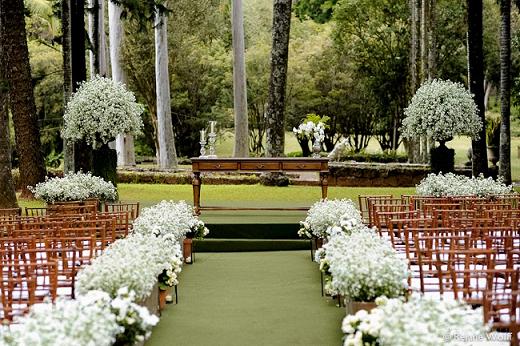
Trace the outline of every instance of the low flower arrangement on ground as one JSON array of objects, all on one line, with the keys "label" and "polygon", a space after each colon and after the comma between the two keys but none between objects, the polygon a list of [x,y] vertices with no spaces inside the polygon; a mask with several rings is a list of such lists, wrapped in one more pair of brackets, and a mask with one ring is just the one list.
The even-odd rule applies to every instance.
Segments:
[{"label": "low flower arrangement on ground", "polygon": [[300,237],[315,238],[327,238],[332,227],[336,226],[340,226],[344,223],[353,223],[361,225],[362,223],[361,214],[352,201],[348,199],[335,199],[333,200],[322,200],[316,203],[309,209],[305,221],[300,222],[301,227],[298,233]]},{"label": "low flower arrangement on ground", "polygon": [[375,302],[379,305],[369,313],[362,310],[353,315],[348,315],[343,319],[342,330],[345,335],[343,346],[409,346],[422,345],[427,346],[450,345],[466,345],[470,341],[486,341],[486,329],[482,323],[482,313],[480,308],[474,310],[470,306],[454,301],[429,299],[418,295],[413,295],[407,302],[404,298],[390,299],[384,297],[378,298]]},{"label": "low flower arrangement on ground", "polygon": [[361,302],[373,302],[377,297],[384,296],[393,298],[405,295],[408,288],[407,281],[409,274],[406,260],[399,257],[388,241],[380,237],[374,230],[364,226],[360,227],[345,224],[344,229],[335,228],[332,232],[327,243],[316,254],[316,261],[320,263],[320,269],[326,274],[325,289],[331,293],[340,294],[347,300]]},{"label": "low flower arrangement on ground", "polygon": [[76,172],[78,173],[70,173],[63,177],[48,178],[43,182],[39,183],[33,187],[28,187],[37,199],[41,199],[48,203],[68,201],[83,201],[89,199],[98,199],[102,201],[113,201],[117,199],[117,190],[111,182],[107,182],[101,178],[88,173]]},{"label": "low flower arrangement on ground", "polygon": [[490,177],[485,179],[482,175],[475,177],[468,177],[451,173],[443,174],[437,174],[431,173],[416,186],[416,194],[423,196],[445,197],[454,196],[473,196],[490,198],[491,197],[512,193],[513,189],[511,185],[504,184],[500,179],[496,180]]},{"label": "low flower arrangement on ground", "polygon": [[134,222],[134,233],[152,235],[169,238],[175,241],[179,241],[189,233],[196,238],[201,238],[210,233],[204,224],[194,213],[193,207],[189,205],[184,201],[176,202],[163,200],[160,203],[149,208],[145,208]]},{"label": "low flower arrangement on ground", "polygon": [[182,263],[182,253],[178,243],[151,235],[133,234],[126,238],[116,241],[106,249],[102,255],[93,260],[92,264],[86,267],[78,273],[76,283],[76,293],[85,294],[91,290],[99,290],[107,292],[110,296],[115,296],[121,287],[126,287],[135,293],[136,299],[140,300],[144,299],[149,295],[159,276],[166,273],[162,283],[173,287],[177,282],[177,275],[180,271]]},{"label": "low flower arrangement on ground", "polygon": [[94,345],[98,346],[123,345],[130,345],[138,341],[142,341],[150,336],[152,327],[157,324],[158,318],[150,313],[147,309],[134,303],[133,293],[125,288],[119,290],[113,299],[106,292],[98,291],[90,291],[85,295],[73,300],[69,299],[59,299],[54,303],[50,302],[34,305],[27,316],[21,318],[19,325],[11,330],[3,330],[0,336],[0,343],[8,345]]}]

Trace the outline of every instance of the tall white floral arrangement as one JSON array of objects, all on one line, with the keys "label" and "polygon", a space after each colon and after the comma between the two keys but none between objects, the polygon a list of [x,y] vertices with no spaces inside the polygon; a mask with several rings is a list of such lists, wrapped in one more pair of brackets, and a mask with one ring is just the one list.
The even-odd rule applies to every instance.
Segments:
[{"label": "tall white floral arrangement", "polygon": [[84,140],[95,148],[114,140],[118,134],[138,134],[143,125],[141,118],[144,109],[142,105],[136,102],[134,94],[126,89],[124,85],[111,79],[95,75],[91,80],[84,82],[72,96],[66,108],[64,116],[64,127],[62,133],[63,137],[73,142],[80,140]]},{"label": "tall white floral arrangement", "polygon": [[404,112],[405,116],[402,123],[402,132],[404,137],[409,138],[413,138],[425,135],[432,138],[437,141],[450,141],[454,136],[465,135],[477,140],[479,132],[482,128],[483,124],[478,114],[478,109],[473,99],[473,95],[459,83],[435,79],[425,83],[419,88]]}]

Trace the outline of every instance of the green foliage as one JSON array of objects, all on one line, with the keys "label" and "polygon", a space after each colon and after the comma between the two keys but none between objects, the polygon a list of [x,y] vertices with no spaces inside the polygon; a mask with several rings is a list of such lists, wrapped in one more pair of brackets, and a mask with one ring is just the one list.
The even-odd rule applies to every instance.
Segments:
[{"label": "green foliage", "polygon": [[493,118],[489,117],[491,118],[486,118],[486,141],[488,146],[493,146],[498,147],[500,144],[500,132],[501,122],[500,118]]},{"label": "green foliage", "polygon": [[403,110],[407,102],[408,49],[409,45],[408,8],[406,2],[394,0],[358,0],[354,1],[340,1],[334,12],[336,27],[334,33],[335,47],[352,62],[354,77],[358,82],[363,84],[373,102],[373,110],[378,121],[378,126],[374,130],[382,149],[396,149],[400,142],[400,132],[393,130],[400,125]]},{"label": "green foliage", "polygon": [[330,20],[333,14],[334,7],[339,0],[299,0],[293,5],[293,10],[296,16],[302,20],[309,18],[319,23],[324,23]]}]

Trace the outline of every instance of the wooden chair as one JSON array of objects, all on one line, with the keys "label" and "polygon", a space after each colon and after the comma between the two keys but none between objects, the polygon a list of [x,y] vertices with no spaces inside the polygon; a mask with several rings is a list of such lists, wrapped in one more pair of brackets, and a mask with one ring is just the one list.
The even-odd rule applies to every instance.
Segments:
[{"label": "wooden chair", "polygon": [[139,216],[140,206],[139,202],[131,203],[126,202],[124,203],[121,202],[117,203],[105,203],[104,207],[104,211],[107,213],[113,213],[128,212],[129,214],[129,221],[132,222]]},{"label": "wooden chair", "polygon": [[7,260],[3,254],[0,263],[0,269],[2,273],[0,280],[0,298],[2,305],[2,319],[11,322],[17,317],[21,316],[27,312],[30,306],[36,303],[42,302],[47,298],[55,299],[57,292],[57,263],[53,261],[34,263],[21,260],[13,261]]},{"label": "wooden chair", "polygon": [[362,218],[364,223],[368,224],[369,222],[369,208],[368,201],[369,199],[373,199],[375,201],[387,199],[392,199],[394,195],[388,194],[390,195],[358,195],[358,203]]},{"label": "wooden chair", "polygon": [[45,207],[25,207],[25,214],[26,216],[37,217],[43,217],[47,215],[47,210],[49,210]]},{"label": "wooden chair", "polygon": [[22,209],[20,208],[0,208],[0,217],[17,216],[21,216],[21,213]]}]

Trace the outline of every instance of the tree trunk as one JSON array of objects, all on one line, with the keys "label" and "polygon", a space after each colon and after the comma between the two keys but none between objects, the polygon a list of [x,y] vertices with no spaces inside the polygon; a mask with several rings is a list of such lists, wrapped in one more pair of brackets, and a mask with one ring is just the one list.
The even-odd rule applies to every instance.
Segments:
[{"label": "tree trunk", "polygon": [[232,5],[232,30],[233,52],[233,82],[234,102],[235,124],[235,134],[234,157],[249,157],[248,128],[247,92],[246,80],[245,59],[244,29],[243,20],[242,0],[233,0]]},{"label": "tree trunk", "polygon": [[170,89],[168,69],[168,52],[167,29],[167,18],[165,14],[157,11],[155,22],[155,58],[156,80],[157,106],[158,129],[159,149],[159,164],[161,168],[177,168],[177,160],[174,139],[171,113],[170,96]]},{"label": "tree trunk", "polygon": [[429,0],[422,0],[421,14],[420,35],[421,44],[420,65],[420,78],[421,84],[428,79],[429,72],[428,71],[428,49],[429,45],[428,41],[429,37],[428,33],[429,31],[429,17],[430,19],[429,10]]},{"label": "tree trunk", "polygon": [[93,175],[103,178],[106,181],[110,181],[117,187],[117,155],[115,150],[110,148],[108,144],[103,144],[99,149],[93,150],[93,167],[92,171]]},{"label": "tree trunk", "polygon": [[[8,99],[7,65],[5,61],[4,51],[3,30],[5,30],[2,14],[0,16],[0,208],[12,208],[18,206],[15,191],[12,174],[11,158],[10,135],[8,117],[8,109],[7,105]],[[4,2],[0,0],[0,15],[4,10]]]},{"label": "tree trunk", "polygon": [[[63,88],[64,96],[64,105],[67,104],[71,96],[73,88],[72,85],[71,56],[71,0],[62,0],[62,5],[61,9],[62,15],[61,19],[62,25],[62,44],[63,66],[64,90]],[[69,141],[63,138],[64,164],[64,169],[63,167],[64,174],[75,171],[74,156],[74,145]]]},{"label": "tree trunk", "polygon": [[500,164],[499,167],[499,175],[507,185],[511,183],[511,148],[510,125],[510,108],[511,86],[511,27],[510,23],[511,19],[511,0],[500,0],[501,23],[500,40],[500,88],[501,110],[500,144],[499,151]]},{"label": "tree trunk", "polygon": [[291,0],[274,0],[273,11],[272,45],[271,56],[271,68],[267,112],[267,142],[266,157],[279,157],[284,155],[285,129],[285,120],[284,116],[285,104],[286,85],[288,64],[288,52],[290,32],[291,12]]},{"label": "tree trunk", "polygon": [[[109,28],[110,54],[112,79],[117,82],[125,83],[126,79],[124,73],[121,63],[121,46],[123,42],[123,30],[121,18],[122,11],[121,7],[109,0],[108,12],[109,16]],[[135,166],[135,153],[133,135],[117,135],[116,141],[117,163],[120,166]]]},{"label": "tree trunk", "polygon": [[[482,0],[467,0],[468,22],[468,71],[469,89],[474,95],[474,99],[476,103],[482,123],[485,124],[484,93],[484,75],[483,70],[484,66],[483,55],[483,7]],[[472,174],[476,176],[482,173],[486,176],[488,172],[487,159],[486,140],[485,125],[479,133],[479,140],[472,140],[472,149],[473,153],[472,160]]]},{"label": "tree trunk", "polygon": [[[84,0],[71,0],[71,70],[73,91],[77,90],[80,83],[86,80],[85,35],[84,4]],[[92,170],[92,148],[84,141],[77,141],[74,145],[74,155],[75,171],[81,170],[85,172]]]},{"label": "tree trunk", "polygon": [[[419,42],[418,35],[418,6],[418,0],[410,0],[409,6],[410,10],[411,39],[410,44],[410,88],[409,99],[411,99],[415,93],[418,87],[418,67],[417,63]],[[409,162],[416,163],[420,162],[420,141],[414,138],[407,141],[407,149]]]},{"label": "tree trunk", "polygon": [[436,78],[436,37],[435,33],[436,21],[436,0],[429,0],[429,4],[428,35],[428,79],[431,80]]},{"label": "tree trunk", "polygon": [[7,71],[7,76],[9,95],[9,102],[14,124],[17,149],[20,156],[20,181],[22,188],[22,197],[31,197],[32,193],[28,190],[27,186],[33,186],[45,179],[45,169],[41,146],[37,114],[32,86],[31,71],[26,35],[24,15],[24,5],[23,0],[6,1],[2,0],[2,10],[2,44],[5,48],[4,55],[5,65],[9,67]]},{"label": "tree trunk", "polygon": [[89,56],[90,56],[90,71],[91,77],[96,75],[107,76],[106,46],[106,42],[104,30],[105,26],[104,15],[104,0],[89,0],[89,31],[90,41],[92,45]]}]

